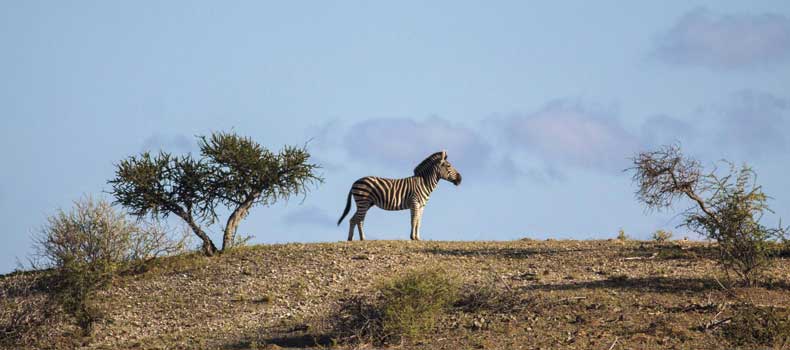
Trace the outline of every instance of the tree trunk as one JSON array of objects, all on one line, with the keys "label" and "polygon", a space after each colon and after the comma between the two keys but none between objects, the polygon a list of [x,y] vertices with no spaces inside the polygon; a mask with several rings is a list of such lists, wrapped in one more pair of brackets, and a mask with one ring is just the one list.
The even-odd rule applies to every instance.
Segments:
[{"label": "tree trunk", "polygon": [[189,214],[182,212],[176,212],[176,214],[184,220],[198,237],[202,240],[203,244],[202,247],[203,253],[207,256],[212,256],[217,253],[217,249],[213,242],[203,230],[195,222],[193,218]]},{"label": "tree trunk", "polygon": [[206,256],[212,256],[217,253],[217,248],[213,242],[201,228],[196,225],[190,224],[194,232],[200,237],[203,242],[202,249]]},{"label": "tree trunk", "polygon": [[241,220],[245,218],[250,208],[256,199],[260,196],[260,192],[254,192],[249,196],[233,211],[228,220],[224,232],[222,250],[224,251],[229,248],[232,247],[234,238],[236,234],[237,228]]}]

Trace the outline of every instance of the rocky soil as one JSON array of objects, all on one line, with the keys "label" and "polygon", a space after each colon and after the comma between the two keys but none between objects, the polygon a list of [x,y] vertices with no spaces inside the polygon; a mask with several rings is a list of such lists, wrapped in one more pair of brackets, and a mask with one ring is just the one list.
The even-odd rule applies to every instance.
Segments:
[{"label": "rocky soil", "polygon": [[95,303],[105,316],[79,345],[87,349],[182,349],[201,348],[236,349],[295,347],[344,347],[332,343],[327,334],[329,316],[338,304],[354,295],[373,296],[379,282],[409,269],[438,266],[459,275],[467,289],[493,287],[511,298],[503,306],[473,310],[458,306],[449,310],[429,337],[393,345],[402,348],[439,349],[674,349],[713,349],[730,348],[717,323],[730,317],[738,305],[744,302],[790,309],[789,265],[787,258],[778,258],[767,283],[755,288],[728,288],[730,283],[711,258],[710,248],[703,243],[679,242],[518,240],[503,242],[446,242],[376,241],[309,244],[261,245],[245,247],[212,259],[190,254],[157,260],[146,271],[117,277]]}]

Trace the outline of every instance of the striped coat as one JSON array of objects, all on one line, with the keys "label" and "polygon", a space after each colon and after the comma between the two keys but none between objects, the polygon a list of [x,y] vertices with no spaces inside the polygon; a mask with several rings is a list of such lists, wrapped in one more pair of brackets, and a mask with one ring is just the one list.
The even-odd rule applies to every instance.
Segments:
[{"label": "striped coat", "polygon": [[448,180],[458,186],[462,178],[460,174],[447,160],[446,151],[433,153],[414,168],[414,176],[397,179],[392,179],[369,176],[360,179],[354,182],[348,194],[346,206],[342,215],[338,222],[338,226],[350,211],[352,195],[356,204],[357,211],[350,219],[348,241],[352,241],[355,225],[358,229],[360,240],[364,240],[363,224],[366,213],[373,206],[377,206],[385,210],[400,210],[411,209],[411,230],[410,239],[415,240],[421,240],[419,231],[423,209],[440,179]]}]

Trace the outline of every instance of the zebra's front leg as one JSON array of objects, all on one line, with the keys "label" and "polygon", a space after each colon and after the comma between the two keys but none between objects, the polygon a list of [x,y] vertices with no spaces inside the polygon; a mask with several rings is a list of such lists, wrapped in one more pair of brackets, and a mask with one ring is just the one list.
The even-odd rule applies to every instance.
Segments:
[{"label": "zebra's front leg", "polygon": [[421,240],[420,232],[421,222],[422,215],[424,207],[421,206],[416,209],[415,208],[416,214],[416,224],[414,229],[415,233],[416,240]]},{"label": "zebra's front leg", "polygon": [[411,232],[409,235],[409,239],[413,240],[411,241],[417,240],[417,209],[415,208],[411,208]]},{"label": "zebra's front leg", "polygon": [[422,212],[422,207],[417,206],[413,206],[410,210],[411,216],[411,227],[410,240],[419,240],[419,228],[420,220]]}]

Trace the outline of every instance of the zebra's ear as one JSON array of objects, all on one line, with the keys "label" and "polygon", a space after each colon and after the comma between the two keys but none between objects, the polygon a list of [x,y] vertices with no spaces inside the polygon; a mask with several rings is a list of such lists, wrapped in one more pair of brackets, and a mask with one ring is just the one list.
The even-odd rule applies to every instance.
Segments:
[{"label": "zebra's ear", "polygon": [[447,154],[446,150],[442,150],[441,153],[442,156],[442,160],[446,160],[447,158]]}]

